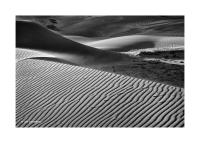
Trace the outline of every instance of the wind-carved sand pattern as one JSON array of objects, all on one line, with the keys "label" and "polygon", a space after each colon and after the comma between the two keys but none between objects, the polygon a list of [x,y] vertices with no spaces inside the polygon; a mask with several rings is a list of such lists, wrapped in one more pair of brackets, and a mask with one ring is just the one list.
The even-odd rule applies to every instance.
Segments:
[{"label": "wind-carved sand pattern", "polygon": [[[23,58],[23,60],[19,60],[20,56],[17,56],[16,71],[16,126],[19,127],[184,127],[184,89],[179,87],[172,86],[151,81],[102,71],[50,61]],[[23,50],[17,50],[17,55],[20,55]]]},{"label": "wind-carved sand pattern", "polygon": [[22,16],[22,19],[16,20],[16,127],[184,127],[184,17],[180,16],[134,17],[124,16],[102,17],[88,16],[84,17],[40,16],[32,16],[28,18]]}]

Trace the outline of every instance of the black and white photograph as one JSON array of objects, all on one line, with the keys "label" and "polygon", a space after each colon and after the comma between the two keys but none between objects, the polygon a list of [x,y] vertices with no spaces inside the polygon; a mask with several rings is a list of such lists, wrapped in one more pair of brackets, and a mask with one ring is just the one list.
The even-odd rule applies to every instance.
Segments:
[{"label": "black and white photograph", "polygon": [[70,128],[133,128],[137,127],[148,128],[158,127],[163,128],[169,127],[174,128],[183,128],[185,124],[184,109],[184,48],[184,15],[139,15],[48,15],[16,15],[16,119],[16,128],[24,128],[62,127]]},{"label": "black and white photograph", "polygon": [[200,56],[199,40],[200,10],[198,1],[169,0],[165,1],[155,0],[103,0],[99,1],[91,0],[58,0],[54,1],[40,0],[19,0],[15,1],[7,0],[0,2],[1,20],[1,54],[0,85],[1,89],[0,104],[0,136],[0,142],[5,143],[91,143],[191,143],[200,143],[199,133],[200,129],[200,99],[199,92],[200,70],[199,66]]}]

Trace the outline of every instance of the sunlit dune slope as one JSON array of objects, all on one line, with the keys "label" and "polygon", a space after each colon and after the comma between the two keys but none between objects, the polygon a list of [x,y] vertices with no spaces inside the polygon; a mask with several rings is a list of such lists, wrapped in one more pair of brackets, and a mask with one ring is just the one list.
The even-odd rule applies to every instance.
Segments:
[{"label": "sunlit dune slope", "polygon": [[39,57],[56,57],[50,54],[48,54],[44,52],[32,50],[24,49],[16,48],[16,59],[17,63],[18,61],[30,58]]},{"label": "sunlit dune slope", "polygon": [[88,45],[85,43],[92,42],[100,40],[104,39],[106,39],[102,37],[94,38],[86,37],[82,36],[78,36],[66,35],[61,35],[64,37],[71,40],[79,43],[80,43]]},{"label": "sunlit dune slope", "polygon": [[122,52],[126,52],[135,50],[153,48],[167,48],[172,49],[178,47],[184,46],[184,37],[174,37],[158,36],[154,36],[136,35],[131,35],[129,36],[118,37],[101,40],[96,41],[88,42],[86,44],[93,47],[106,50]]},{"label": "sunlit dune slope", "polygon": [[19,127],[184,127],[184,90],[181,88],[160,83],[111,73],[65,64],[43,60],[27,59],[22,61],[17,62],[16,69],[16,126]]},{"label": "sunlit dune slope", "polygon": [[[133,77],[141,78],[159,82],[171,85],[182,87],[184,87],[184,66],[170,64],[162,63],[163,62],[136,60],[134,58],[134,60],[121,63],[107,63],[100,65],[82,65],[85,67],[96,69],[113,73],[116,73]],[[22,49],[16,48],[16,61],[19,61],[29,59],[36,59],[45,61],[49,61],[67,64],[74,65],[79,65],[65,60],[59,58],[59,56],[54,56],[51,54],[47,54],[46,52],[42,52],[33,50]],[[144,55],[147,57],[150,55]]]}]

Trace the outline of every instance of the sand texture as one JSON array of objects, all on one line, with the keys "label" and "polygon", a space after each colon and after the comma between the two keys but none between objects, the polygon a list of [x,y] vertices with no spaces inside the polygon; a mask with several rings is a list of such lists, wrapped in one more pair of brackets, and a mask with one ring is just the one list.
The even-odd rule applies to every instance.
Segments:
[{"label": "sand texture", "polygon": [[[180,127],[184,126],[184,89],[177,87],[167,85],[156,82],[100,71],[56,62],[32,59],[17,61],[16,74],[16,123],[16,127]],[[16,53],[20,55],[21,50]]]},{"label": "sand texture", "polygon": [[[149,17],[143,18],[135,17],[135,19],[119,17],[109,17],[110,21],[98,17],[69,17],[66,19],[62,19],[50,20],[54,23],[61,21],[63,25],[57,23],[57,29],[49,28],[44,19],[32,17],[35,22],[27,21],[16,21],[16,126],[19,127],[184,127],[184,37],[181,29],[183,23],[182,19],[170,18],[161,15],[160,17]],[[166,29],[167,24],[171,29]],[[164,32],[167,35],[159,35]],[[175,29],[175,35],[172,29]],[[71,19],[71,23],[67,21]],[[90,35],[93,37],[86,37]],[[64,28],[68,25],[67,29]]]}]

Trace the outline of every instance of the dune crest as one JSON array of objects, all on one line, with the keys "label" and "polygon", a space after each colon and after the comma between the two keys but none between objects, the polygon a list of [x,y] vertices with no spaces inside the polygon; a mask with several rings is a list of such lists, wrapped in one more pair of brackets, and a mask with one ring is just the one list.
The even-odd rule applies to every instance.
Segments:
[{"label": "dune crest", "polygon": [[167,48],[172,49],[177,47],[184,46],[184,37],[179,37],[155,36],[137,35],[128,35],[130,36],[125,36],[112,38],[101,40],[96,41],[88,42],[85,44],[99,49],[109,50],[110,51],[125,52],[143,49],[158,48]]},{"label": "dune crest", "polygon": [[184,127],[184,105],[184,37],[176,37],[179,36],[184,36],[184,16],[110,16],[100,16],[102,17],[91,16],[17,16],[16,27],[16,127]]},{"label": "dune crest", "polygon": [[56,33],[51,31],[44,27],[38,24],[28,21],[17,21],[16,24],[16,46],[20,48],[30,49],[34,50],[43,51],[49,53],[62,59],[73,63],[76,64],[86,65],[99,64],[115,63],[127,60],[130,58],[127,56],[122,54],[109,51],[105,51],[81,44],[65,38],[62,36]]}]

